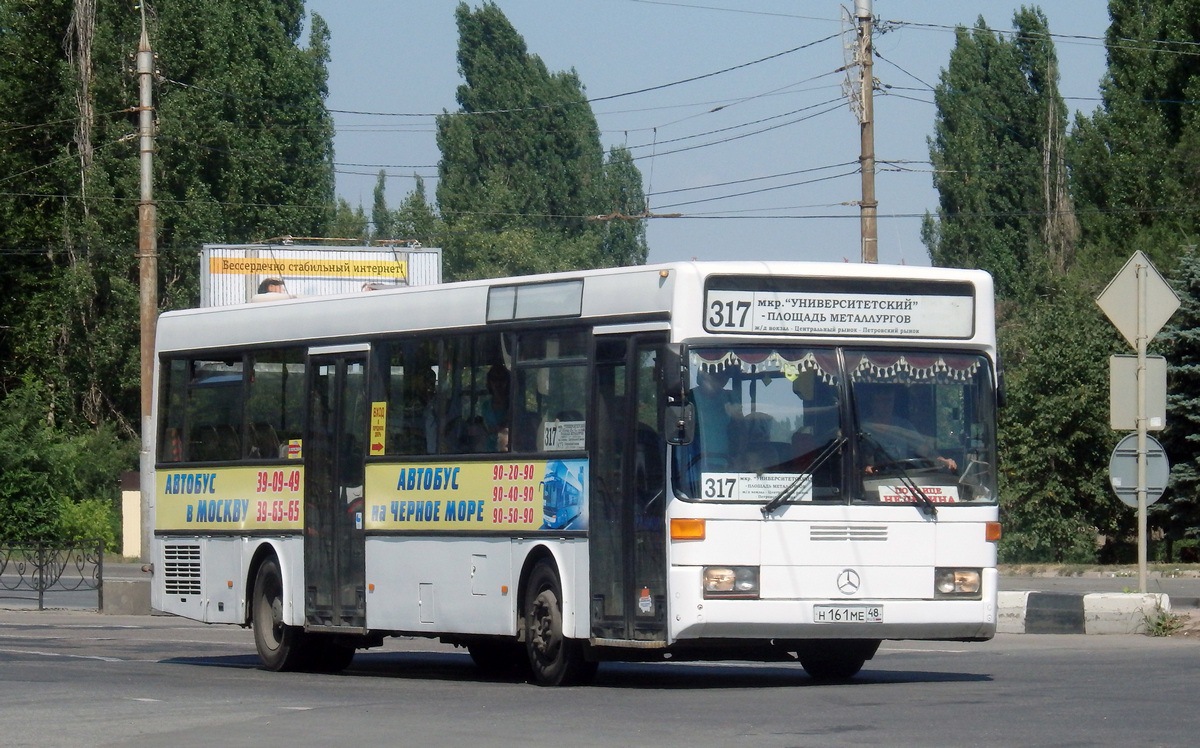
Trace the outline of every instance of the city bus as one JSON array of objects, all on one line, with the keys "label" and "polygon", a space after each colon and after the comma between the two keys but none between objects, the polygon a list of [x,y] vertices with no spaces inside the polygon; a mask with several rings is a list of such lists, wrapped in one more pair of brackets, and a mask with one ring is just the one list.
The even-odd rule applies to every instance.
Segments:
[{"label": "city bus", "polygon": [[251,627],[262,666],[270,670],[337,671],[390,636],[426,637],[462,647],[484,671],[520,673],[539,685],[584,684],[602,661],[716,659],[795,662],[815,679],[849,679],[890,639],[984,641],[997,626],[996,412],[999,380],[991,277],[975,270],[797,262],[690,262],[517,277],[167,312],[157,327],[153,527],[153,609],[201,621]]}]

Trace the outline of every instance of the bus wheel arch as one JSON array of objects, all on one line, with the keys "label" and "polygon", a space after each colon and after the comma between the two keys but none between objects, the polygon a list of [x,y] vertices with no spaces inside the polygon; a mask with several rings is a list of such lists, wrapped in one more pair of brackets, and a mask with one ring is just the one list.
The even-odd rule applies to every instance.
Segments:
[{"label": "bus wheel arch", "polygon": [[263,666],[271,671],[284,671],[300,669],[304,664],[305,634],[303,628],[285,624],[283,618],[284,596],[283,575],[277,555],[272,552],[265,552],[257,564],[250,595],[248,609],[258,654]]},{"label": "bus wheel arch", "polygon": [[245,597],[243,602],[244,606],[243,625],[250,628],[253,624],[253,608],[258,571],[265,560],[269,558],[279,564],[279,555],[277,549],[269,542],[262,542],[255,550],[250,562],[246,568],[246,578],[244,582]]}]

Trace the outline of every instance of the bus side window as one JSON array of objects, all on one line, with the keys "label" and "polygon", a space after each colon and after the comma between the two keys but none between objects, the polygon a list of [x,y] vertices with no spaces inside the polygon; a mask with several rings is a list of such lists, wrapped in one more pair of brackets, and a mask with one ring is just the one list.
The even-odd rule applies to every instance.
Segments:
[{"label": "bus side window", "polygon": [[161,429],[158,447],[158,459],[163,462],[180,462],[190,458],[187,448],[186,426],[185,418],[189,363],[186,359],[173,359],[164,367],[161,399],[159,403]]},{"label": "bus side window", "polygon": [[244,455],[256,461],[286,458],[286,444],[289,439],[299,438],[303,415],[302,388],[304,351],[298,348],[262,351],[249,358],[252,368],[249,380],[245,419],[248,425]]}]

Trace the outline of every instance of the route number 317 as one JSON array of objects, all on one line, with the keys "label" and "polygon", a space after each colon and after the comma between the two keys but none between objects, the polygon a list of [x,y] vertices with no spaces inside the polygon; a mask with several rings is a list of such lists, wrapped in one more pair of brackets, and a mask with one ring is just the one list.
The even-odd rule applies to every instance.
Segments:
[{"label": "route number 317", "polygon": [[711,300],[709,307],[709,316],[707,320],[708,329],[728,328],[735,329],[742,329],[746,327],[748,313],[752,305],[749,300],[734,300]]}]

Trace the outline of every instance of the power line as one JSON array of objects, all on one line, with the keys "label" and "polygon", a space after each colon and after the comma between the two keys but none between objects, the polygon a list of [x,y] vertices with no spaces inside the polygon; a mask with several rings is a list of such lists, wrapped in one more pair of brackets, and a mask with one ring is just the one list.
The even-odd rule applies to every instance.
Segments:
[{"label": "power line", "polygon": [[840,163],[762,176],[743,179],[677,189],[646,193],[646,197],[656,196],[721,187],[779,178],[835,168],[839,168],[857,164],[857,161],[848,161]]},{"label": "power line", "polygon": [[717,141],[689,146],[660,153],[654,153],[642,156],[635,156],[633,160],[641,160],[676,154],[698,149],[721,145],[809,120],[841,109],[840,98],[836,105],[809,115],[747,133],[734,136]]},{"label": "power line", "polygon": [[746,191],[707,198],[655,206],[656,211],[679,207],[759,194],[832,180],[855,175],[859,173],[859,169],[856,169],[840,174],[814,178],[809,180],[804,180],[787,184]]},{"label": "power line", "polygon": [[785,51],[773,54],[759,59],[729,67],[716,71],[668,83],[619,94],[588,99],[588,103],[592,103],[661,90],[666,88],[693,82],[701,80],[772,60],[790,54],[800,51],[841,36],[840,30],[839,32]]},{"label": "power line", "polygon": [[[448,112],[453,115],[468,115],[472,116],[536,111],[577,105],[581,103],[590,104],[657,91],[702,80],[773,60],[811,47],[841,36],[840,32],[774,54],[714,71],[678,80],[626,92],[585,99],[581,102],[568,102],[536,106],[464,112]],[[368,116],[419,118],[438,117],[447,113],[411,112],[388,112],[326,108],[329,113]],[[272,104],[278,106],[288,106],[281,103],[254,97],[247,97],[163,77],[163,82],[237,100]]]},{"label": "power line", "polygon": [[787,112],[751,121],[725,127],[666,140],[626,146],[629,150],[655,147],[670,143],[679,142],[722,133],[767,122],[794,115],[835,102],[839,102],[839,108],[843,97],[839,96],[821,102]]}]

